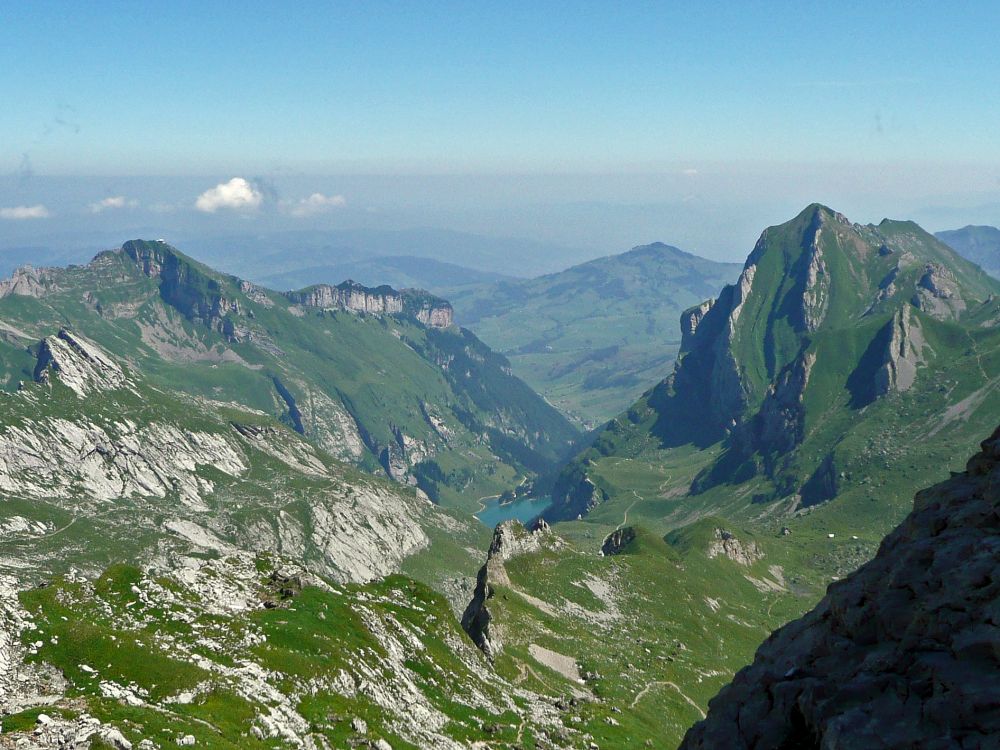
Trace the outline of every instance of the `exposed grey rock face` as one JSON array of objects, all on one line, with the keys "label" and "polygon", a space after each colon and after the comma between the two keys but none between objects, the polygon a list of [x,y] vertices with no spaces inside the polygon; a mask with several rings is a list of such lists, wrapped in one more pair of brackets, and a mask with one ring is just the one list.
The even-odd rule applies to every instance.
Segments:
[{"label": "exposed grey rock face", "polygon": [[409,290],[398,291],[388,286],[369,288],[352,281],[346,281],[338,285],[320,284],[298,291],[286,292],[285,296],[294,304],[323,309],[338,309],[361,313],[378,314],[411,314],[426,326],[444,328],[453,325],[453,311],[451,305],[445,301],[423,293],[416,293]]},{"label": "exposed grey rock face", "polygon": [[966,308],[966,303],[962,296],[954,275],[949,269],[937,263],[929,263],[925,266],[923,274],[917,282],[916,292],[913,298],[913,304],[934,317],[942,320],[957,319]]},{"label": "exposed grey rock face", "polygon": [[681,747],[686,750],[723,747],[744,750],[779,748],[854,750],[913,747],[995,748],[1000,734],[1000,629],[997,625],[1000,584],[1000,428],[968,463],[966,472],[917,494],[913,512],[884,540],[875,559],[844,580],[831,585],[826,596],[812,612],[775,632],[759,649],[753,664],[743,670],[710,704],[707,719],[691,728]]},{"label": "exposed grey rock face", "polygon": [[[307,442],[278,424],[259,421],[263,414],[244,413],[246,421],[233,420],[232,406],[154,391],[136,373],[130,373],[97,345],[65,330],[43,340],[39,352],[38,378],[70,389],[33,385],[4,397],[7,420],[0,428],[0,493],[57,506],[72,514],[102,519],[109,541],[144,529],[169,532],[170,548],[209,550],[228,554],[237,547],[296,555],[333,580],[363,582],[398,571],[403,559],[430,544],[422,524],[447,524],[451,519],[430,520],[434,507],[410,492],[360,477],[345,483],[338,467]],[[313,482],[309,503],[292,503],[279,492],[259,500],[257,513],[247,514],[239,502],[211,502],[249,480],[253,466],[283,464],[286,480]],[[0,533],[13,542],[48,536],[72,541],[49,525],[18,516],[0,523]],[[44,574],[52,559],[0,559],[0,571],[17,570],[27,576],[34,562]],[[153,393],[180,408],[159,411],[147,403]],[[351,439],[359,440],[353,424],[344,415],[346,451],[352,451]],[[136,403],[147,402],[139,416],[132,411]],[[129,519],[124,527],[115,519],[120,513]],[[214,413],[224,406],[225,417]],[[200,415],[194,422],[186,412]]]},{"label": "exposed grey rock face", "polygon": [[782,455],[788,453],[801,443],[804,438],[805,414],[803,398],[816,358],[814,352],[805,352],[783,369],[768,389],[757,415],[751,420],[741,426],[745,447],[751,451],[758,450],[767,455],[775,454]]},{"label": "exposed grey rock face", "polygon": [[[209,276],[196,264],[180,256],[166,243],[134,240],[124,243],[121,252],[135,263],[146,276],[159,281],[159,291],[163,300],[177,309],[192,321],[199,322],[232,338],[236,338],[235,324],[228,316],[239,317],[241,313],[239,300],[228,297],[218,282]],[[99,262],[102,256],[98,256],[94,262]]]},{"label": "exposed grey rock face", "polygon": [[688,350],[692,342],[692,338],[695,334],[699,325],[705,316],[715,304],[715,299],[709,299],[682,312],[680,321],[681,331],[681,350]]},{"label": "exposed grey rock face", "polygon": [[764,553],[754,541],[744,542],[740,540],[732,533],[724,529],[717,528],[714,532],[714,538],[707,550],[707,557],[712,558],[724,556],[744,566],[749,566],[764,557]]},{"label": "exposed grey rock face", "polygon": [[270,298],[265,290],[254,283],[245,280],[240,282],[240,290],[250,299],[254,302],[268,308],[273,307],[274,303]]},{"label": "exposed grey rock face", "polygon": [[489,608],[489,600],[495,595],[495,585],[511,585],[504,563],[516,556],[540,550],[546,542],[553,542],[555,538],[546,522],[540,520],[533,531],[527,530],[519,521],[509,520],[497,526],[488,552],[486,564],[480,569],[473,598],[462,617],[462,627],[492,663],[503,648],[502,627],[498,627]]},{"label": "exposed grey rock face", "polygon": [[[806,255],[807,263],[801,296],[801,312],[805,330],[812,332],[817,330],[824,320],[829,305],[830,289],[830,281],[820,242],[823,230],[824,214],[816,211],[813,222],[808,231],[812,235]],[[845,218],[838,214],[834,218],[846,224]]]},{"label": "exposed grey rock face", "polygon": [[16,295],[32,297],[42,297],[50,291],[55,288],[55,278],[49,269],[42,268],[38,269],[31,266],[22,266],[14,271],[10,279],[0,280],[0,299],[9,295]]},{"label": "exposed grey rock face", "polygon": [[34,375],[37,381],[47,380],[50,372],[55,372],[62,383],[72,389],[78,396],[83,397],[93,391],[115,389],[123,386],[127,379],[121,367],[99,347],[80,336],[63,329],[55,336],[46,337],[41,343]]},{"label": "exposed grey rock face", "polygon": [[881,396],[893,391],[905,392],[911,388],[916,378],[918,366],[924,363],[924,351],[927,346],[919,320],[912,317],[910,306],[903,306],[886,326],[890,329],[889,340],[882,365],[876,373],[874,383],[876,396]]}]

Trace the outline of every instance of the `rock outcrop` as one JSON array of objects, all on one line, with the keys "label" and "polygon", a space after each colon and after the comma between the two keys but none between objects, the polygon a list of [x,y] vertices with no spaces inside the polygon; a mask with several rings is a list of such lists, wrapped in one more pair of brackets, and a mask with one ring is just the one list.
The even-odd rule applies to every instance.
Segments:
[{"label": "rock outcrop", "polygon": [[297,291],[286,292],[285,297],[294,304],[313,308],[343,310],[359,313],[378,314],[409,314],[428,327],[447,328],[453,324],[453,310],[448,302],[417,290],[397,290],[385,285],[373,288],[366,287],[353,281],[349,280],[338,285],[320,284]]},{"label": "rock outcrop", "polygon": [[833,750],[916,747],[995,748],[1000,734],[1000,632],[997,605],[1000,593],[1000,428],[968,463],[965,472],[917,494],[912,513],[883,542],[876,557],[849,577],[831,585],[825,598],[810,613],[775,632],[760,648],[752,665],[744,669],[710,704],[708,717],[688,731],[683,750],[724,747],[739,750],[794,748]]},{"label": "rock outcrop", "polygon": [[[33,569],[42,574],[76,560],[101,559],[101,545],[117,549],[118,545],[169,532],[170,546],[227,553],[239,547],[288,553],[309,561],[316,571],[337,581],[366,581],[397,572],[403,559],[430,544],[424,526],[448,524],[430,504],[410,492],[358,475],[345,482],[341,467],[325,458],[313,445],[261,414],[151,387],[140,373],[125,370],[108,352],[73,332],[62,330],[40,342],[36,372],[38,381],[2,398],[4,420],[0,428],[0,492],[6,498],[34,503],[46,520],[53,506],[73,520],[83,517],[101,531],[82,548],[66,530],[31,517],[9,516],[0,526],[5,541],[20,545],[51,535],[56,544],[16,557],[0,557],[0,574],[14,569],[30,581]],[[348,454],[361,452],[356,432],[344,434],[358,444],[341,445]],[[309,398],[309,411],[297,418],[315,419],[316,398]],[[260,493],[260,476],[266,476],[267,491]],[[357,430],[345,413],[345,430]],[[45,387],[44,382],[64,384],[67,388]],[[311,487],[289,491],[295,485]]]},{"label": "rock outcrop", "polygon": [[912,304],[934,317],[941,320],[956,319],[965,310],[967,305],[961,294],[961,290],[954,275],[951,270],[939,263],[927,263],[918,281]]},{"label": "rock outcrop", "polygon": [[623,554],[631,543],[635,541],[637,536],[635,528],[630,526],[626,526],[617,529],[607,536],[602,544],[601,553],[605,556]]},{"label": "rock outcrop", "polygon": [[714,531],[714,538],[710,543],[706,553],[709,558],[723,556],[744,566],[749,566],[764,557],[764,553],[754,541],[743,542],[731,532],[717,527]]},{"label": "rock outcrop", "polygon": [[764,456],[766,469],[770,475],[774,472],[773,458],[785,455],[801,444],[805,435],[805,411],[803,399],[816,358],[814,352],[804,352],[783,369],[769,386],[757,414],[750,420],[741,424],[733,434],[733,442],[748,455],[757,451]]},{"label": "rock outcrop", "polygon": [[51,291],[57,290],[58,286],[54,275],[50,269],[42,268],[37,269],[29,265],[17,268],[9,279],[0,280],[0,299],[10,295],[15,295],[39,298],[44,296]]},{"label": "rock outcrop", "polygon": [[486,564],[480,569],[474,594],[462,617],[462,627],[492,663],[503,649],[502,627],[497,626],[490,608],[490,601],[495,593],[495,585],[510,586],[510,580],[504,564],[515,556],[539,551],[546,541],[551,541],[553,536],[548,524],[540,519],[532,532],[528,530],[518,521],[512,519],[497,526],[488,552]]},{"label": "rock outcrop", "polygon": [[697,330],[699,325],[707,313],[711,310],[715,303],[715,299],[709,299],[682,312],[680,321],[681,335],[681,351],[686,351],[691,348],[692,340]]},{"label": "rock outcrop", "polygon": [[874,386],[876,396],[882,396],[894,391],[904,392],[909,390],[915,381],[918,366],[924,363],[924,351],[927,346],[919,320],[913,317],[910,306],[903,306],[886,326],[888,341],[882,363],[875,375]]},{"label": "rock outcrop", "polygon": [[65,329],[61,329],[56,335],[47,337],[41,341],[34,376],[37,382],[48,382],[52,372],[65,385],[82,398],[94,391],[117,389],[125,385],[127,378],[122,368],[105,352],[95,344]]},{"label": "rock outcrop", "polygon": [[159,292],[164,301],[179,311],[191,321],[200,323],[232,337],[236,325],[227,319],[230,315],[239,316],[241,312],[239,300],[229,293],[221,283],[203,268],[163,241],[132,240],[124,244],[121,252],[135,263],[144,275],[159,282]]}]

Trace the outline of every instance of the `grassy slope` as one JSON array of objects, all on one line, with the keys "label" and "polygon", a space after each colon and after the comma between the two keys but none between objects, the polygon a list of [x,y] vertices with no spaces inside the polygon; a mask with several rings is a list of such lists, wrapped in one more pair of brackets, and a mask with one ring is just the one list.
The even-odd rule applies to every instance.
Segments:
[{"label": "grassy slope", "polygon": [[[504,704],[502,683],[481,680],[468,661],[455,655],[453,644],[462,638],[443,598],[426,587],[399,576],[363,586],[334,586],[330,591],[309,587],[277,609],[257,609],[241,614],[211,614],[202,610],[198,595],[165,578],[157,582],[180,595],[172,602],[136,603],[138,588],[151,589],[138,568],[114,565],[92,586],[62,580],[22,594],[22,603],[33,616],[38,629],[25,633],[26,642],[45,641],[33,660],[55,665],[69,680],[71,701],[66,709],[43,709],[52,715],[85,711],[121,729],[135,744],[144,737],[165,744],[190,733],[201,748],[285,747],[280,738],[261,738],[253,732],[258,714],[268,710],[236,689],[239,681],[193,662],[188,653],[225,668],[251,660],[268,670],[267,681],[285,695],[301,695],[306,682],[335,681],[339,673],[364,665],[389,683],[400,676],[386,673],[385,644],[364,624],[366,616],[396,622],[415,635],[420,647],[406,656],[406,676],[433,706],[450,718],[442,733],[460,742],[483,739],[533,747],[529,717],[507,710],[493,713],[466,705],[462,692],[472,690],[494,696],[498,706]],[[368,722],[367,736],[389,740],[394,748],[416,748],[399,734],[400,716],[389,715],[360,692],[352,697],[330,690],[300,697],[295,707],[309,723],[309,730],[338,747],[359,737],[350,724],[355,716]],[[101,696],[101,680],[131,687],[144,698],[142,706],[132,706]],[[41,708],[4,719],[3,732],[31,728]],[[195,691],[196,698],[188,704],[165,700],[184,691]],[[263,591],[271,565],[266,558],[258,560]],[[223,646],[220,650],[202,647],[205,638]],[[80,664],[97,668],[99,676],[86,672]],[[496,731],[485,733],[483,726],[497,727]]]}]

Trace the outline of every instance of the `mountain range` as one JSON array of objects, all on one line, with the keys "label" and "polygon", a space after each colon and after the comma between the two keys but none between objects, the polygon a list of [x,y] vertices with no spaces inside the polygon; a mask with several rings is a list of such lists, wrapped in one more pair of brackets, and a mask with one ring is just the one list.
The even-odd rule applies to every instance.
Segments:
[{"label": "mountain range", "polygon": [[[789,221],[765,230],[739,271],[658,244],[526,282],[495,280],[448,301],[428,291],[320,281],[285,293],[212,270],[162,241],[132,241],[79,267],[21,270],[0,284],[0,492],[0,743],[48,747],[430,747],[594,748],[731,744],[738,747],[862,747],[865,728],[912,742],[957,731],[971,743],[995,705],[989,676],[965,667],[995,658],[995,637],[980,616],[995,564],[995,436],[967,466],[959,462],[1000,424],[1000,283],[910,221],[861,225],[817,203]],[[626,407],[588,438],[516,374],[519,366],[455,323],[462,314],[568,355],[574,335],[612,336],[615,315],[635,329],[626,298],[652,300],[662,292],[646,346],[668,349],[647,389],[628,405],[628,387],[580,400],[596,419],[617,401]],[[502,523],[491,533],[470,515],[488,495],[552,486],[546,521]],[[887,688],[921,679],[932,679],[905,701]],[[679,324],[676,359],[670,352],[669,308]],[[562,381],[581,392],[586,370],[582,365]],[[759,648],[769,633],[815,608]]]},{"label": "mountain range", "polygon": [[811,607],[830,583],[846,576],[874,555],[884,535],[905,517],[914,491],[945,478],[1000,421],[1000,300],[998,283],[910,221],[860,225],[823,206],[813,204],[792,220],[763,232],[736,283],[681,315],[681,346],[674,372],[596,434],[594,442],[562,470],[547,517],[558,534],[558,543],[533,546],[481,571],[477,597],[464,622],[502,674],[514,674],[532,664],[532,643],[566,653],[596,676],[592,687],[600,694],[627,696],[630,728],[659,726],[656,742],[675,744],[766,634]]},{"label": "mountain range", "polygon": [[10,389],[31,378],[37,366],[37,342],[65,326],[136,365],[153,384],[195,396],[237,403],[276,417],[335,457],[420,488],[442,504],[477,508],[475,497],[497,493],[535,472],[551,470],[578,434],[568,421],[510,373],[509,364],[468,331],[453,325],[450,304],[424,292],[364,287],[351,283],[315,286],[283,294],[211,270],[163,242],[132,241],[116,251],[101,253],[90,264],[62,269],[23,269],[0,285],[4,379]]}]

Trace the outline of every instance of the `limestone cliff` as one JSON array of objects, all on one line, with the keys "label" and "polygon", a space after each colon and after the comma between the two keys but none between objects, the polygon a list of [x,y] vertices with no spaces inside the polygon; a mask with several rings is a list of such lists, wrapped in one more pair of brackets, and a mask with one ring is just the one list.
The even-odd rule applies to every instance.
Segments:
[{"label": "limestone cliff", "polygon": [[791,748],[834,750],[916,747],[995,748],[1000,731],[1000,629],[996,626],[1000,590],[1000,428],[982,444],[982,451],[969,461],[965,472],[917,494],[912,513],[883,542],[875,558],[849,577],[831,585],[825,598],[810,613],[775,632],[760,648],[752,665],[744,669],[710,704],[708,717],[690,730],[682,746],[684,750],[725,747],[740,750]]},{"label": "limestone cliff", "polygon": [[918,366],[924,363],[924,351],[927,346],[919,320],[914,318],[910,308],[907,306],[900,309],[885,327],[889,333],[882,364],[876,374],[874,382],[875,393],[880,396],[895,391],[907,391],[912,387],[916,379]]},{"label": "limestone cliff", "polygon": [[285,297],[294,304],[321,309],[338,309],[361,313],[378,314],[409,314],[428,327],[447,328],[453,324],[453,311],[449,302],[417,290],[397,290],[385,285],[373,288],[366,287],[353,281],[349,280],[338,285],[320,284],[297,291],[286,292]]},{"label": "limestone cliff", "polygon": [[[14,571],[25,579],[73,564],[87,565],[112,549],[116,555],[144,557],[176,548],[226,553],[238,547],[286,553],[309,561],[317,571],[339,581],[366,581],[397,571],[403,559],[428,545],[425,525],[462,527],[412,492],[358,474],[345,481],[345,470],[313,445],[261,413],[151,387],[140,373],[127,369],[102,348],[73,332],[64,330],[43,340],[38,348],[37,381],[1,398],[4,419],[0,427],[0,493],[21,510],[0,522],[0,542],[26,546],[21,555],[0,559],[0,574]],[[69,528],[78,520],[96,532],[86,545],[79,545]],[[53,542],[36,548],[32,541],[48,538]],[[58,529],[51,518],[66,518]]]},{"label": "limestone cliff", "polygon": [[140,240],[132,240],[123,245],[121,252],[133,261],[145,275],[158,281],[160,294],[164,301],[174,307],[191,320],[230,335],[234,332],[233,323],[226,324],[228,315],[241,315],[240,301],[217,279],[199,264],[187,258],[163,241],[152,242]]}]

